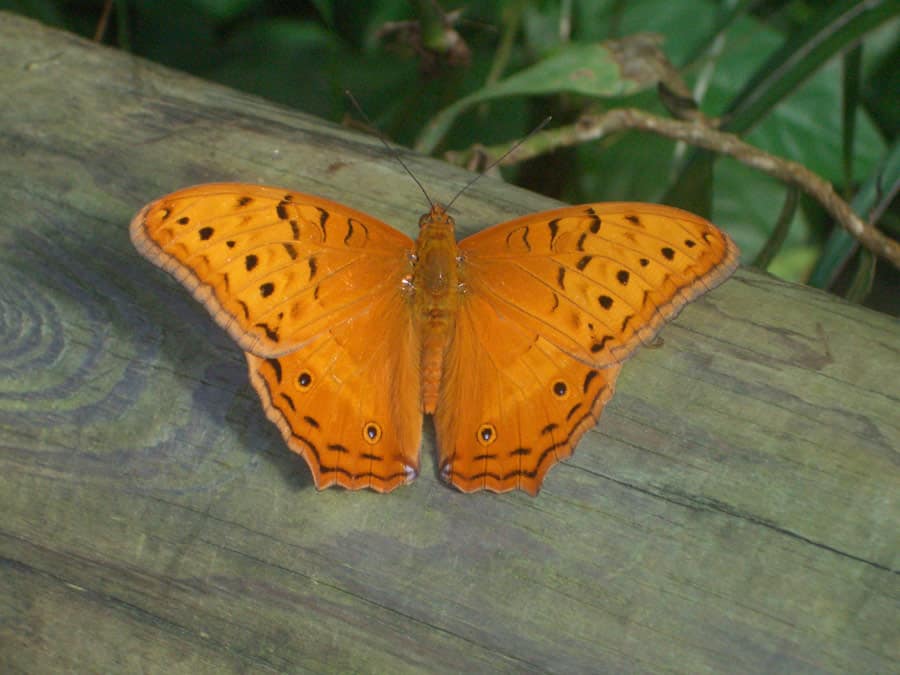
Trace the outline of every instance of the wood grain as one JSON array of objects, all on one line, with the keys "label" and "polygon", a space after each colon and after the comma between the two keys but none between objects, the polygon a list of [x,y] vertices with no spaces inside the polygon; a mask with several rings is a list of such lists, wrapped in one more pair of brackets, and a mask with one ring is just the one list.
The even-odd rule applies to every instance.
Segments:
[{"label": "wood grain", "polygon": [[[0,390],[0,671],[222,671],[499,672],[888,672],[900,657],[897,612],[900,363],[897,322],[814,291],[747,270],[687,309],[663,334],[663,347],[644,350],[625,366],[616,397],[571,460],[551,471],[540,496],[456,493],[436,480],[430,421],[418,481],[389,495],[313,490],[307,468],[288,452],[251,391],[240,351],[180,287],[140,258],[128,242],[127,223],[143,203],[179,187],[211,180],[259,181],[322,195],[372,213],[411,234],[424,205],[417,189],[376,141],[0,12]],[[547,200],[486,178],[457,202],[457,220],[467,232],[518,214],[552,206]],[[438,162],[410,157],[412,168],[438,199],[455,192],[467,175]]]}]

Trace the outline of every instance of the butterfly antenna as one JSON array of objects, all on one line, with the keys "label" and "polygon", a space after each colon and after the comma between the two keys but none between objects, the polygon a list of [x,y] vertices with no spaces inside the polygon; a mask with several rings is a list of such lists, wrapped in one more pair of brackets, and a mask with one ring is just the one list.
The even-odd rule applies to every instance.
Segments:
[{"label": "butterfly antenna", "polygon": [[389,143],[379,128],[375,125],[364,111],[349,89],[345,89],[344,93],[349,99],[357,111],[370,128],[374,131],[389,153],[393,155],[423,193],[429,204],[433,207],[434,203],[422,184],[406,164],[403,160],[398,150]]},{"label": "butterfly antenna", "polygon": [[446,209],[449,210],[452,205],[457,199],[462,194],[485,174],[503,161],[507,157],[515,151],[525,142],[544,128],[552,120],[552,116],[548,115],[544,120],[525,136],[512,145],[507,151],[488,165],[482,172],[477,174],[465,184],[447,204]]}]

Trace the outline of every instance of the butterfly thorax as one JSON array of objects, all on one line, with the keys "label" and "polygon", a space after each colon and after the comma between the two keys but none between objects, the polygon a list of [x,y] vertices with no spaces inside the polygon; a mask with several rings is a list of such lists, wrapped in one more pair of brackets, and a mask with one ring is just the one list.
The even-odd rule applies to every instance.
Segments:
[{"label": "butterfly thorax", "polygon": [[420,337],[423,404],[424,413],[433,413],[437,404],[444,357],[454,325],[458,303],[457,247],[455,237],[453,220],[441,205],[435,203],[429,212],[420,218],[420,231],[416,248],[416,263],[412,283],[415,293],[415,315]]}]

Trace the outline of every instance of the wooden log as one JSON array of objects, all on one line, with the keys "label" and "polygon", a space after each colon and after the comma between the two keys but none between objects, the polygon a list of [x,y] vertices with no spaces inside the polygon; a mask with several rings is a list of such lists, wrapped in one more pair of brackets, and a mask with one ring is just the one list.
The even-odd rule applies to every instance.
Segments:
[{"label": "wooden log", "polygon": [[[182,288],[138,256],[128,240],[127,222],[146,201],[177,188],[210,180],[265,182],[338,199],[412,232],[425,205],[419,191],[377,141],[266,102],[162,68],[9,14],[0,13],[0,559],[0,671],[122,671],[208,672],[321,670],[379,672],[627,671],[642,672],[889,672],[900,657],[897,614],[898,412],[900,369],[897,322],[821,293],[747,270],[690,307],[663,332],[663,348],[642,350],[623,370],[616,397],[571,460],[551,470],[540,496],[456,493],[436,478],[429,421],[419,480],[388,495],[314,490],[303,461],[288,452],[248,383],[242,353]],[[467,233],[515,215],[552,206],[546,199],[486,178],[457,202],[458,221]],[[438,199],[455,192],[468,175],[437,161],[409,156],[408,163]]]}]

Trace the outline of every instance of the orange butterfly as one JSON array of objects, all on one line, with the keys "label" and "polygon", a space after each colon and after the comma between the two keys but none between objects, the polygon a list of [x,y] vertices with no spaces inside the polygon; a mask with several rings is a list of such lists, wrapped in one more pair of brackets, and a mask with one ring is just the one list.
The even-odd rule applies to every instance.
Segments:
[{"label": "orange butterfly", "polygon": [[250,377],[270,420],[279,427],[289,447],[306,459],[318,489],[335,484],[387,492],[417,477],[423,413],[434,415],[441,476],[462,491],[522,489],[535,496],[549,467],[568,456],[611,398],[621,365],[687,303],[724,281],[738,265],[738,249],[727,235],[702,218],[672,207],[637,203],[598,203],[557,209],[515,219],[455,242],[453,218],[437,203],[421,219],[417,242],[371,216],[322,198],[272,187],[224,183],[189,187],[144,206],[131,223],[131,239],[140,253],[184,284],[246,352]]}]

